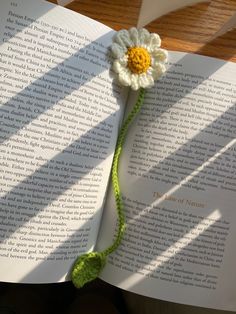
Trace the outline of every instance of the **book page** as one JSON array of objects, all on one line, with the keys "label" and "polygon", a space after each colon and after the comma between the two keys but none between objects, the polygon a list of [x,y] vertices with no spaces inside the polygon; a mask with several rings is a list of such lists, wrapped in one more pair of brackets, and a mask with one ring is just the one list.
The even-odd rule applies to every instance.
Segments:
[{"label": "book page", "polygon": [[66,275],[77,256],[92,249],[96,240],[112,159],[123,102],[120,87],[115,84],[109,72],[111,64],[108,51],[114,33],[110,28],[69,10],[42,1],[22,0],[1,3],[0,16],[1,23],[0,34],[0,69],[1,73],[0,118],[0,163],[1,175],[0,179],[1,197],[0,230],[0,280],[18,282],[52,282],[65,280]]},{"label": "book page", "polygon": [[[235,193],[236,187],[236,64],[201,56],[171,52],[169,60],[168,69],[165,76],[151,89],[147,91],[142,110],[129,131],[120,164],[120,182],[127,224],[126,234],[119,249],[110,256],[101,278],[124,289],[151,297],[181,303],[228,310],[236,310],[235,267],[236,249],[235,245],[236,231]],[[97,248],[102,249],[111,243],[112,234],[116,226],[116,217],[114,199],[110,191]],[[135,98],[130,99],[132,106]]]}]

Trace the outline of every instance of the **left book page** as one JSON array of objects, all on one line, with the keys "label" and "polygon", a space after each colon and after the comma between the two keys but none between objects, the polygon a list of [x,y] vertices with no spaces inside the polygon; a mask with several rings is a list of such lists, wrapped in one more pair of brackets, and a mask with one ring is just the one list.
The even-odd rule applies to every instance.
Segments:
[{"label": "left book page", "polygon": [[123,110],[124,96],[118,86],[114,84],[110,74],[110,64],[108,52],[114,33],[110,28],[74,12],[46,2],[27,0],[1,2],[0,21],[0,74],[1,78],[0,91],[0,198],[1,202],[0,221],[0,281],[37,283],[62,281],[68,279],[67,274],[76,257],[80,254],[92,250],[96,239],[120,120]]}]

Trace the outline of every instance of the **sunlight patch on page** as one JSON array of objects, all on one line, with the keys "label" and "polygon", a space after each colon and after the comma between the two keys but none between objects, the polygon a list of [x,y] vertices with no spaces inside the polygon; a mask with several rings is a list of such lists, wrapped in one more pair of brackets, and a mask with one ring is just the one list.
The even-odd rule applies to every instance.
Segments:
[{"label": "sunlight patch on page", "polygon": [[[209,139],[213,141],[218,141],[224,145],[231,133],[227,133],[229,127],[222,127],[226,121],[233,123],[233,119],[229,120],[230,112],[235,107],[234,83],[230,81],[230,77],[234,75],[233,71],[228,67],[227,63],[223,61],[217,66],[213,59],[206,60],[199,56],[199,60],[195,64],[191,64],[191,56],[184,55],[183,60],[175,60],[170,58],[165,75],[157,84],[157,89],[147,91],[146,104],[143,109],[143,113],[146,117],[144,132],[151,131],[152,137],[152,145],[158,145],[162,148],[163,142],[159,142],[160,137],[163,140],[166,148],[163,152],[163,159],[169,155],[173,154],[182,147],[189,148],[191,143],[195,143],[195,139],[200,140]],[[229,76],[228,80],[222,77],[222,71],[229,71]],[[198,68],[200,65],[207,70],[203,76]],[[187,63],[183,65],[189,70],[185,74],[182,62]],[[144,126],[141,119],[140,127]],[[154,152],[156,147],[151,147]],[[155,108],[152,102],[155,101]]]},{"label": "sunlight patch on page", "polygon": [[[185,242],[180,245],[181,241],[178,241],[178,246],[177,243],[175,243],[169,247],[166,251],[159,255],[158,255],[157,259],[161,259],[161,261],[156,262],[156,259],[154,259],[149,263],[155,262],[157,266],[156,265],[157,268],[172,258],[177,254],[184,248],[188,246],[192,241],[198,237],[199,232],[195,232],[193,231],[200,230],[201,230],[200,234],[205,232],[204,231],[210,226],[215,223],[215,221],[221,218],[221,214],[219,209],[215,209],[211,214],[206,217],[197,225],[186,234],[184,236]],[[132,289],[132,286],[136,285],[141,281],[143,280],[143,276],[141,274],[140,276],[136,273],[131,275],[126,279],[121,282],[122,288],[127,289]],[[147,275],[153,271],[146,271],[146,275],[149,276]],[[208,223],[212,220],[211,224]],[[185,239],[190,239],[188,240]]]},{"label": "sunlight patch on page", "polygon": [[[20,183],[30,176],[46,176],[56,166],[64,166],[64,172],[68,171],[63,160],[64,156],[71,161],[80,158],[85,160],[90,157],[101,160],[110,155],[108,146],[114,127],[113,118],[117,115],[120,108],[117,100],[119,89],[114,87],[113,95],[110,91],[112,80],[108,74],[109,62],[106,57],[108,36],[103,29],[99,34],[99,27],[89,35],[83,26],[78,33],[75,23],[78,19],[77,14],[70,13],[72,26],[69,31],[67,24],[59,24],[60,18],[64,9],[54,5],[55,7],[36,20],[32,13],[27,15],[27,11],[23,14],[20,7],[18,14],[13,22],[7,22],[16,25],[25,20],[25,27],[2,45],[3,60],[8,64],[4,79],[4,89],[1,94],[0,113],[2,112],[0,147],[4,168],[8,168],[6,175],[12,180],[16,173],[15,182]],[[1,196],[6,195],[14,186],[13,182],[1,190]],[[7,157],[10,150],[12,159]],[[83,22],[87,17],[79,17]],[[103,97],[100,90],[104,90]],[[104,33],[107,39],[102,38]]]},{"label": "sunlight patch on page", "polygon": [[221,149],[213,156],[211,157],[198,168],[193,171],[190,175],[185,178],[175,186],[168,191],[154,202],[152,203],[156,205],[156,206],[162,203],[166,198],[167,193],[169,197],[171,195],[172,195],[180,189],[181,189],[182,185],[187,183],[188,182],[193,179],[193,177],[200,173],[204,168],[208,166],[213,162],[220,156],[222,155],[236,143],[236,139],[233,139]]}]

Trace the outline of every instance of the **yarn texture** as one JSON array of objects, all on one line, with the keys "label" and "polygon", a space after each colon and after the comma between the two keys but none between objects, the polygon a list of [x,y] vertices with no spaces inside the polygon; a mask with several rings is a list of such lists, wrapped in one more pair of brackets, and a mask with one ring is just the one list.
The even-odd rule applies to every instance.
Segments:
[{"label": "yarn texture", "polygon": [[136,29],[134,27],[128,30],[122,30],[117,33],[114,38],[114,42],[112,46],[112,51],[114,58],[113,69],[118,75],[119,83],[125,86],[130,86],[133,90],[137,90],[141,88],[149,88],[153,86],[155,81],[166,71],[165,63],[167,59],[168,54],[166,50],[160,48],[161,40],[158,34],[150,33],[145,29]]},{"label": "yarn texture", "polygon": [[125,219],[121,192],[119,183],[118,172],[119,161],[126,134],[129,126],[136,115],[140,110],[143,103],[145,93],[145,89],[140,89],[138,98],[136,103],[132,110],[124,122],[120,130],[115,151],[114,156],[111,175],[112,179],[112,183],[115,199],[118,218],[118,230],[114,241],[112,245],[102,252],[93,252],[87,253],[77,258],[73,266],[71,274],[71,279],[76,288],[81,288],[87,283],[97,278],[101,272],[105,265],[106,261],[106,257],[117,249],[120,244],[124,234],[125,230]]},{"label": "yarn texture", "polygon": [[107,256],[116,250],[121,243],[125,230],[125,220],[124,209],[118,175],[119,167],[119,162],[123,146],[129,126],[135,117],[139,112],[143,103],[146,90],[146,88],[153,86],[155,80],[159,78],[166,70],[164,64],[167,59],[167,51],[160,48],[161,40],[158,34],[150,33],[145,29],[140,29],[132,28],[129,30],[122,30],[117,33],[111,48],[115,60],[113,64],[114,71],[118,74],[118,79],[122,85],[129,86],[135,90],[139,89],[139,94],[136,103],[121,127],[119,133],[114,155],[111,174],[112,184],[115,200],[118,219],[118,228],[113,242],[108,248],[101,252],[93,252],[87,253],[77,258],[72,268],[71,277],[72,281],[77,288],[81,288],[87,283],[98,277],[105,265]]},{"label": "yarn texture", "polygon": [[80,288],[84,286],[84,284],[85,284],[97,278],[101,271],[105,265],[106,261],[106,257],[103,253],[95,252],[90,252],[79,257],[76,261],[72,271],[71,276],[72,281],[76,288]]},{"label": "yarn texture", "polygon": [[132,48],[128,48],[127,57],[128,55],[128,61],[127,65],[131,72],[137,74],[145,73],[148,69],[151,64],[151,58],[148,52],[145,48],[141,47],[130,47]]}]

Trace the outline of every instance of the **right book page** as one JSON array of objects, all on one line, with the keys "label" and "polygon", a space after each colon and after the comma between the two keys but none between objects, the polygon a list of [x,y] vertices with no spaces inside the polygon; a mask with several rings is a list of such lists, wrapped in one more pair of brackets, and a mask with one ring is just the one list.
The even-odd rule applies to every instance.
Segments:
[{"label": "right book page", "polygon": [[[236,230],[235,194],[236,186],[236,64],[202,56],[175,52],[171,52],[166,75],[156,83],[155,87],[147,91],[142,109],[129,131],[120,164],[120,183],[123,196],[127,227],[125,237],[119,249],[110,257],[101,277],[105,280],[124,289],[151,297],[181,303],[228,310],[236,310],[236,291],[235,287],[236,277],[235,266],[236,250],[235,246]],[[114,199],[111,190],[108,197],[97,247],[101,249],[107,246],[116,227],[116,216]],[[137,95],[133,94],[129,100],[129,107],[133,106]]]}]

